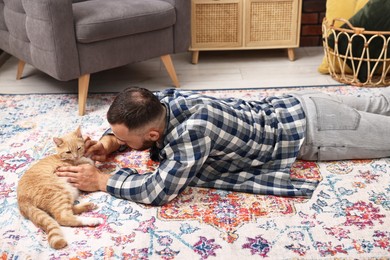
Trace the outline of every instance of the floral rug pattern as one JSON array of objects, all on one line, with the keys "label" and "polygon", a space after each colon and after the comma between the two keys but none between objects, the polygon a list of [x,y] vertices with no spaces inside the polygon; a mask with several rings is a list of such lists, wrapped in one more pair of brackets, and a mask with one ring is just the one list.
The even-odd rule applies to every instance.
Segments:
[{"label": "floral rug pattern", "polygon": [[[321,163],[297,161],[291,172],[294,178],[304,178],[322,181],[311,199],[289,198],[257,195],[219,190],[190,187],[170,203],[161,207],[153,207],[115,198],[103,192],[83,193],[79,200],[95,202],[99,208],[83,215],[104,218],[104,223],[96,227],[62,228],[70,245],[61,250],[54,250],[49,247],[45,233],[20,215],[16,200],[16,189],[18,180],[32,163],[54,151],[52,137],[61,135],[81,125],[83,134],[97,140],[108,126],[104,116],[114,94],[90,94],[88,98],[87,113],[84,117],[77,116],[77,95],[0,95],[0,259],[235,259],[260,259],[264,258],[273,259],[386,258],[390,256],[390,159],[340,161]],[[108,173],[123,166],[137,168],[141,174],[154,169],[157,165],[149,160],[147,152],[126,152],[122,154],[113,154],[107,162],[98,165],[101,170]],[[219,97],[236,97],[246,99],[258,99],[266,95],[295,92],[304,88],[293,87],[287,88],[201,91],[207,94]],[[379,90],[341,86],[317,86],[304,89],[334,92],[345,95],[354,94],[367,94]]]}]

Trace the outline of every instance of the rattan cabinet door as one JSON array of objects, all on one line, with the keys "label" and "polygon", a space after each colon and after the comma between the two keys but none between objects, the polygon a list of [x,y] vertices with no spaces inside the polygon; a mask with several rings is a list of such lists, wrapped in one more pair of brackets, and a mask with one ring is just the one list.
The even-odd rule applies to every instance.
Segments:
[{"label": "rattan cabinet door", "polygon": [[190,46],[194,49],[201,49],[205,50],[209,49],[229,49],[242,46],[243,30],[243,12],[242,7],[243,5],[242,0],[192,0],[191,19],[192,42]]},{"label": "rattan cabinet door", "polygon": [[301,0],[245,0],[245,47],[266,48],[288,48],[299,47],[300,24],[301,14]]}]

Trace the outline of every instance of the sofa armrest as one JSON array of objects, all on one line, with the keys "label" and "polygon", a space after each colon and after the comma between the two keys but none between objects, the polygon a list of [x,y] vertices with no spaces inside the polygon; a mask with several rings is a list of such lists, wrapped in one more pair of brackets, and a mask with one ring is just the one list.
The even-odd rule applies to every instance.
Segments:
[{"label": "sofa armrest", "polygon": [[174,6],[176,10],[176,23],[174,27],[174,43],[175,41],[174,51],[175,53],[188,51],[190,45],[191,35],[191,0],[161,0],[168,2]]},{"label": "sofa armrest", "polygon": [[24,10],[26,14],[25,23],[31,58],[31,62],[33,66],[60,80],[68,80],[78,78],[80,74],[79,60],[78,55],[74,27],[72,5],[72,0],[22,0]]}]

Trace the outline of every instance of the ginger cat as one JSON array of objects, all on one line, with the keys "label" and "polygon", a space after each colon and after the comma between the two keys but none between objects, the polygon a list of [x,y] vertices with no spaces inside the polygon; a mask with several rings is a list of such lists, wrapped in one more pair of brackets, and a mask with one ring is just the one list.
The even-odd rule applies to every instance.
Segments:
[{"label": "ginger cat", "polygon": [[78,198],[79,194],[78,189],[74,187],[64,178],[58,177],[55,173],[56,169],[61,166],[72,165],[77,165],[85,163],[95,164],[92,160],[83,156],[85,151],[84,146],[84,141],[79,127],[76,131],[70,133],[60,138],[55,137],[53,139],[57,147],[57,154],[51,155],[40,160],[37,163],[27,170],[20,180],[17,189],[17,198],[21,214],[32,221],[36,225],[41,228],[46,232],[50,246],[55,249],[60,249],[66,246],[67,242],[59,226],[96,226],[104,222],[99,218],[83,217],[75,215],[95,209],[96,207],[93,203],[87,202],[74,205],[74,201]]}]

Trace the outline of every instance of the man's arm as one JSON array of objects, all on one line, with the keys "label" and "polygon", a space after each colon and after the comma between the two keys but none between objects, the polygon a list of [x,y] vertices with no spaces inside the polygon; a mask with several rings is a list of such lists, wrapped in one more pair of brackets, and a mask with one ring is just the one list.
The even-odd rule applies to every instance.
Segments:
[{"label": "man's arm", "polygon": [[[104,174],[99,171],[99,169],[94,166],[87,164],[75,166],[68,166],[60,167],[56,170],[56,174],[61,177],[66,177],[69,182],[79,189],[85,191],[107,191],[107,185],[108,181],[111,176],[110,174]],[[118,150],[121,146],[114,135],[107,133],[107,131],[99,141],[91,140],[88,136],[85,141],[86,148],[86,152],[85,156],[91,156],[92,160],[102,161],[106,161],[107,155]]]},{"label": "man's arm", "polygon": [[125,151],[128,147],[127,145],[123,145],[119,144],[118,140],[113,133],[111,128],[108,128],[104,133],[101,139],[100,140],[100,141],[104,140],[103,141],[102,143],[105,148],[108,149],[109,153],[116,152],[114,151],[118,151],[122,152]]},{"label": "man's arm", "polygon": [[121,146],[118,142],[116,137],[115,136],[111,134],[109,134],[102,136],[102,138],[98,141],[100,141],[107,152],[107,154],[109,154],[118,150]]},{"label": "man's arm", "polygon": [[99,141],[97,141],[91,140],[88,136],[85,140],[86,151],[85,156],[90,157],[94,160],[97,161],[104,161],[106,160],[108,155],[116,151],[123,151],[128,148],[127,147],[126,145],[121,145],[113,134],[111,128],[107,130],[106,130],[102,137],[101,137]]},{"label": "man's arm", "polygon": [[199,171],[208,157],[211,147],[211,141],[209,137],[201,136],[197,131],[187,131],[179,138],[164,148],[166,158],[162,160],[156,171],[144,174],[139,174],[135,169],[124,168],[115,173],[107,182],[107,192],[114,196],[145,204],[162,205],[172,200],[187,187]]}]

